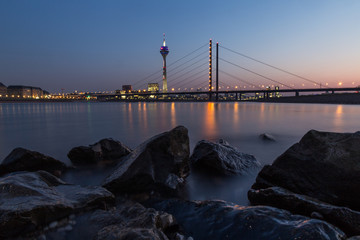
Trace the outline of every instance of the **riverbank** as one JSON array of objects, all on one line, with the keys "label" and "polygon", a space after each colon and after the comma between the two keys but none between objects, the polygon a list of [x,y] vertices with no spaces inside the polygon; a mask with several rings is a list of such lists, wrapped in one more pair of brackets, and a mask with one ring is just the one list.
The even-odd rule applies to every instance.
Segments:
[{"label": "riverbank", "polygon": [[[226,100],[222,99],[217,102],[261,102],[284,103],[300,103],[339,104],[360,104],[360,93],[336,93],[334,94],[308,95],[296,96],[284,96],[277,98],[263,98],[255,100],[232,100],[234,99]],[[61,102],[215,102],[215,100],[210,101],[203,99],[196,100],[192,99],[132,99],[121,100],[119,99],[103,100],[105,99],[93,99],[89,100],[79,99],[37,99],[15,98],[0,98],[0,103],[23,103],[21,102],[30,103],[38,103]]]},{"label": "riverbank", "polygon": [[337,94],[330,94],[314,95],[292,96],[287,97],[287,96],[282,97],[278,98],[272,98],[255,100],[255,102],[262,102],[283,103],[311,103],[332,104],[360,104],[360,94],[358,93],[341,93]]}]

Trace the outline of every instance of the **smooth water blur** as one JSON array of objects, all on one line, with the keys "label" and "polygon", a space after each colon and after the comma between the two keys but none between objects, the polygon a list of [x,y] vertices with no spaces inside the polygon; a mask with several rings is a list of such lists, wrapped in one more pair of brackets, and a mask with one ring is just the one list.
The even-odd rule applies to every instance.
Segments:
[{"label": "smooth water blur", "polygon": [[[93,144],[103,138],[111,137],[121,141],[132,148],[154,135],[169,130],[178,125],[183,125],[189,129],[190,145],[192,150],[197,141],[204,139],[215,140],[222,138],[246,153],[253,154],[262,164],[269,164],[289,147],[298,141],[310,129],[339,132],[354,132],[359,130],[360,116],[360,106],[356,105],[298,104],[270,103],[144,103],[78,103],[0,103],[0,160],[4,159],[15,147],[22,147],[41,152],[70,164],[66,156],[70,149],[76,146]],[[192,175],[189,179],[191,191],[191,198],[196,199],[203,199],[216,198],[241,203],[247,203],[246,193],[249,187],[254,181],[255,176],[241,177],[233,179],[213,179],[206,181],[202,178]],[[102,180],[89,173],[88,178],[79,183],[97,184]],[[265,142],[258,137],[263,133],[269,133],[275,137],[276,142]],[[76,176],[70,176],[67,180],[77,181]]]}]

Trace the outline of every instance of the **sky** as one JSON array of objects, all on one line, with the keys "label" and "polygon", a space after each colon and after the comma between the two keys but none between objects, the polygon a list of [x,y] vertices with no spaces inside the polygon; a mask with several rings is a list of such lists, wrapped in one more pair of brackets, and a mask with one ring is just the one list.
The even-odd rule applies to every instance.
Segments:
[{"label": "sky", "polygon": [[[200,0],[196,1],[132,0],[0,0],[0,82],[6,85],[27,85],[40,87],[50,92],[71,91],[112,91],[120,88],[124,84],[135,84],[151,74],[162,70],[162,58],[159,52],[164,32],[170,52],[167,58],[168,66],[175,62],[208,42],[210,38],[220,45],[219,57],[226,60],[291,86],[314,87],[311,83],[280,72],[225,50],[222,46],[247,55],[321,84],[332,86],[360,86],[360,0],[232,0],[224,1]],[[220,60],[218,69],[258,85],[269,85],[274,83]],[[220,82],[233,87],[238,80],[230,80],[228,75],[220,74]],[[172,82],[169,66],[168,81],[169,88],[176,83]],[[199,80],[207,84],[206,74]],[[205,62],[208,58],[206,52],[203,57]],[[247,84],[238,82],[241,87]]]}]

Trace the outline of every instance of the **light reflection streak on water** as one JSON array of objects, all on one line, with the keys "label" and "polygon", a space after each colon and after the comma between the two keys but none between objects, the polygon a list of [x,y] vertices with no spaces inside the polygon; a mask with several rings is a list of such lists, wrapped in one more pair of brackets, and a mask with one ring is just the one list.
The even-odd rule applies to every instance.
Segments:
[{"label": "light reflection streak on water", "polygon": [[208,103],[207,103],[205,116],[204,120],[204,124],[205,128],[203,131],[204,135],[206,139],[211,139],[212,137],[212,136],[216,135],[216,118],[215,105],[217,105],[216,103],[210,102]]},{"label": "light reflection streak on water", "polygon": [[176,126],[176,113],[175,104],[173,101],[171,104],[171,112],[170,116],[171,122],[171,126],[174,127]]},{"label": "light reflection streak on water", "polygon": [[335,114],[334,119],[334,125],[338,127],[340,127],[344,124],[343,119],[344,118],[343,105],[337,105]]}]

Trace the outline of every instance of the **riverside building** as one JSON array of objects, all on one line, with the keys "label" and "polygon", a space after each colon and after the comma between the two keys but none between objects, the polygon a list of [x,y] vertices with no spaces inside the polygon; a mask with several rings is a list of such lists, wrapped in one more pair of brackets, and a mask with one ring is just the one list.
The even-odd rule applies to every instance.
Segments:
[{"label": "riverside building", "polygon": [[12,85],[7,87],[7,93],[8,97],[16,98],[36,98],[34,99],[42,98],[44,95],[44,93],[42,89],[38,87],[25,86],[17,85]]},{"label": "riverside building", "polygon": [[0,97],[6,97],[7,93],[7,87],[3,84],[0,82]]}]

